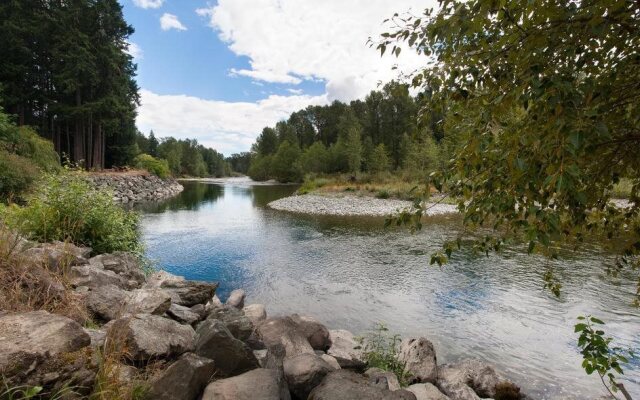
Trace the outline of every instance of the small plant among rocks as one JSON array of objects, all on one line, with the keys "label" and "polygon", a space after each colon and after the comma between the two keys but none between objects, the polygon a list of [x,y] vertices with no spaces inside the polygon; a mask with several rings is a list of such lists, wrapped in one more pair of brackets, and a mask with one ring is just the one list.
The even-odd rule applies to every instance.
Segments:
[{"label": "small plant among rocks", "polygon": [[411,375],[405,368],[406,364],[399,360],[399,353],[398,351],[401,340],[400,335],[390,333],[388,328],[383,323],[378,323],[373,330],[363,337],[357,338],[363,351],[365,361],[368,368],[377,368],[394,373],[402,387],[406,387],[409,383]]}]

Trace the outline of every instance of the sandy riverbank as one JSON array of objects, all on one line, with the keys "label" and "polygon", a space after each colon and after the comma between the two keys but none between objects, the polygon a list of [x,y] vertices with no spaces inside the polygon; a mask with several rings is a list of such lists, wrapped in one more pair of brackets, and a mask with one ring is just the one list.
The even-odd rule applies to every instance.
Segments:
[{"label": "sandy riverbank", "polygon": [[[269,203],[268,207],[276,210],[307,214],[322,215],[349,216],[370,216],[379,217],[388,216],[411,207],[412,202],[403,200],[391,199],[381,199],[365,196],[341,195],[334,195],[326,194],[322,195],[310,194],[286,197]],[[447,204],[435,204],[427,212],[428,216],[456,213],[457,210],[456,206]]]}]

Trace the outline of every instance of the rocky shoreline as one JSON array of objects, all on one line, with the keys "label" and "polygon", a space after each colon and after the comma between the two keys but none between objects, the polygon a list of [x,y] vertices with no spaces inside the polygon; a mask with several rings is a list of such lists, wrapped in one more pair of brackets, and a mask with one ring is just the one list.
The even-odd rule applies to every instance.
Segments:
[{"label": "rocky shoreline", "polygon": [[96,173],[87,175],[87,179],[98,188],[112,191],[114,195],[113,200],[120,203],[134,203],[156,201],[172,197],[180,193],[185,188],[176,180],[171,178],[163,179],[148,173]]},{"label": "rocky shoreline", "polygon": [[[315,400],[370,399],[438,400],[525,399],[519,388],[482,360],[469,359],[453,364],[438,364],[434,345],[425,337],[406,338],[399,345],[398,358],[408,372],[407,387],[401,388],[399,378],[391,372],[367,367],[366,342],[359,341],[348,330],[331,330],[312,317],[297,314],[267,317],[266,306],[259,304],[245,304],[245,293],[240,289],[233,291],[224,304],[215,295],[219,283],[192,281],[161,271],[144,274],[137,258],[127,253],[102,254],[91,257],[91,250],[66,243],[38,244],[22,240],[16,248],[33,264],[32,274],[65,273],[69,280],[69,288],[52,283],[48,289],[60,296],[76,295],[88,310],[95,324],[85,327],[68,317],[43,311],[17,312],[0,311],[0,374],[9,386],[42,387],[49,391],[64,387],[73,387],[76,395],[67,398],[86,398],[97,380],[117,376],[119,386],[139,382],[148,399],[197,400],[254,400],[305,399]],[[111,359],[110,370],[104,372],[105,359]]]},{"label": "rocky shoreline", "polygon": [[[272,209],[297,213],[316,215],[347,216],[358,216],[385,217],[410,208],[414,204],[410,201],[391,199],[380,199],[368,196],[338,195],[322,194],[324,195],[310,194],[306,194],[287,197],[271,202],[267,205]],[[432,204],[424,215],[431,216],[457,213],[458,209],[455,205],[445,204]]]}]

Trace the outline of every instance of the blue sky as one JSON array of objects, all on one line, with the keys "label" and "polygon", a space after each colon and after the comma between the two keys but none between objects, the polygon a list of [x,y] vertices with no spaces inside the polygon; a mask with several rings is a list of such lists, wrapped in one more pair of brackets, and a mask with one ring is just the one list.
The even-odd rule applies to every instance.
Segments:
[{"label": "blue sky", "polygon": [[130,50],[138,65],[138,83],[141,88],[142,104],[138,111],[137,127],[147,134],[152,128],[157,136],[189,137],[226,154],[249,150],[251,144],[264,126],[273,125],[293,112],[312,104],[325,104],[334,100],[350,101],[364,96],[380,83],[395,78],[398,74],[390,68],[398,62],[405,72],[417,68],[423,60],[410,53],[399,60],[388,57],[380,58],[375,50],[365,45],[368,37],[376,37],[386,29],[381,21],[396,12],[423,10],[430,2],[411,0],[322,0],[120,0],[127,20],[137,31],[130,37]]}]

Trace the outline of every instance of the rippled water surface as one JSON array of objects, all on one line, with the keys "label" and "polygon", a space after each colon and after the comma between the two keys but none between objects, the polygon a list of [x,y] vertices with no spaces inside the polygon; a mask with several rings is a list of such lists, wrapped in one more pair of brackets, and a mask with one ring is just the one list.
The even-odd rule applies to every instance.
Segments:
[{"label": "rippled water surface", "polygon": [[[375,322],[383,322],[400,335],[424,335],[434,342],[440,363],[467,357],[478,357],[492,362],[536,398],[553,399],[567,398],[594,399],[603,391],[597,376],[586,376],[580,367],[580,356],[575,348],[576,337],[572,329],[577,315],[594,314],[605,320],[607,331],[623,346],[640,351],[640,314],[630,303],[635,289],[628,279],[612,279],[603,274],[604,263],[612,261],[593,246],[578,253],[566,253],[562,261],[552,264],[564,283],[562,299],[557,300],[542,289],[542,272],[550,261],[514,250],[486,257],[462,251],[443,269],[428,266],[430,252],[439,248],[446,238],[455,237],[460,227],[456,216],[429,220],[422,231],[415,235],[402,231],[384,231],[380,219],[323,218],[291,215],[266,208],[268,202],[288,195],[296,189],[290,186],[251,186],[245,181],[221,184],[185,183],[185,191],[179,196],[164,203],[144,206],[143,229],[149,255],[165,270],[191,279],[220,281],[219,295],[223,298],[234,288],[244,288],[248,293],[248,302],[265,303],[270,315],[298,312],[312,315],[333,328],[343,328],[359,333],[371,328]],[[625,385],[635,398],[640,398],[640,362],[637,358],[627,372]]]}]

